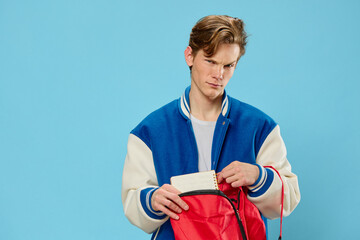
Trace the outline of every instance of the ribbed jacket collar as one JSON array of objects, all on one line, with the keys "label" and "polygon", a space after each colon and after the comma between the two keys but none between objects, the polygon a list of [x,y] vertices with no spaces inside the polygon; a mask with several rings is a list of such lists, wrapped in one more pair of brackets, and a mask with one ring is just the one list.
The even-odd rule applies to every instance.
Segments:
[{"label": "ribbed jacket collar", "polygon": [[[191,87],[192,86],[188,86],[185,90],[184,94],[181,97],[179,103],[179,110],[183,117],[188,120],[189,118],[190,120],[190,106],[189,95]],[[226,93],[225,89],[224,92],[222,100],[222,108],[221,113],[225,119],[228,115],[230,110],[230,99]]]}]

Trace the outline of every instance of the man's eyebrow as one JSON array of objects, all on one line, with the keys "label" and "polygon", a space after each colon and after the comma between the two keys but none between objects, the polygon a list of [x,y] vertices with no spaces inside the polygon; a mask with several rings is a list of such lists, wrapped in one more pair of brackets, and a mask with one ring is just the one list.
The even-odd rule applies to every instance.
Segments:
[{"label": "man's eyebrow", "polygon": [[[206,60],[209,60],[217,64],[219,63],[215,60],[209,57],[206,57]],[[227,64],[225,64],[225,66],[233,64],[237,62],[237,60],[233,60],[233,61]]]},{"label": "man's eyebrow", "polygon": [[237,62],[235,61],[237,60],[235,60],[227,64],[224,65],[231,65]]}]

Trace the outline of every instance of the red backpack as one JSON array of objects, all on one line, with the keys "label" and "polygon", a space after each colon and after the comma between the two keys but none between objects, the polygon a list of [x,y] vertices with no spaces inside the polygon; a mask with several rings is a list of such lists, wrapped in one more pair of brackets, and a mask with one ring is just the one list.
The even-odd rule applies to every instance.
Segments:
[{"label": "red backpack", "polygon": [[[219,190],[199,190],[183,193],[179,195],[189,206],[190,211],[184,211],[179,214],[179,220],[170,219],[176,240],[200,240],[204,239],[209,240],[221,239],[222,240],[266,240],[266,228],[259,211],[254,204],[247,199],[247,188],[243,187],[239,188],[235,188],[223,181],[219,186]],[[281,219],[280,235],[279,239],[281,239],[282,231],[282,212]],[[283,209],[283,194],[284,190],[282,188],[282,199],[281,206]]]}]

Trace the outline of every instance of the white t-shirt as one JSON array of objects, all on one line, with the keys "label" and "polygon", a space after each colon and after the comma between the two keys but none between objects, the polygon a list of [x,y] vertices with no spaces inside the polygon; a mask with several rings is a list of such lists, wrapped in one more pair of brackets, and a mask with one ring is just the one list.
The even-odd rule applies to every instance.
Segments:
[{"label": "white t-shirt", "polygon": [[198,163],[199,171],[207,171],[211,170],[211,153],[213,137],[216,123],[216,121],[204,121],[197,119],[192,115],[190,115],[190,117],[196,140],[198,151],[198,157],[199,155]]}]

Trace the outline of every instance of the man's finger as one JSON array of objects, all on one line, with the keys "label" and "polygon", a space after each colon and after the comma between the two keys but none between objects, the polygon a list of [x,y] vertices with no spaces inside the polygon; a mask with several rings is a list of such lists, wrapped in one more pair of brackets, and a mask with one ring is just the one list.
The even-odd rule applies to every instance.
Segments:
[{"label": "man's finger", "polygon": [[178,195],[177,198],[173,199],[173,203],[174,202],[179,206],[186,211],[189,210],[189,206],[187,205],[185,201],[183,201]]},{"label": "man's finger", "polygon": [[183,209],[187,211],[189,208],[189,206],[180,198],[178,194],[170,193],[167,196],[167,197],[174,205],[178,206]]},{"label": "man's finger", "polygon": [[221,171],[222,177],[226,179],[229,177],[230,177],[236,174],[235,168],[233,167],[231,168],[230,168],[226,170]]},{"label": "man's finger", "polygon": [[217,174],[217,179],[218,183],[221,183],[223,180],[224,179],[222,173],[221,172]]},{"label": "man's finger", "polygon": [[170,210],[174,212],[181,213],[182,211],[182,209],[176,204],[172,201],[170,200],[165,200],[163,204],[166,207]]},{"label": "man's finger", "polygon": [[172,201],[176,204],[183,209],[187,211],[189,208],[189,206],[177,195],[181,194],[181,192],[171,185],[166,185],[165,187],[168,191],[168,195],[166,197]]},{"label": "man's finger", "polygon": [[165,206],[161,205],[159,208],[159,210],[163,212],[165,214],[169,216],[169,217],[174,219],[177,220],[179,219],[179,216],[178,215],[167,208]]},{"label": "man's finger", "polygon": [[181,192],[173,186],[168,184],[164,184],[163,187],[166,191],[173,193],[177,195],[179,195]]}]

